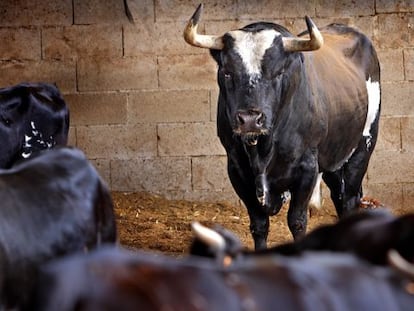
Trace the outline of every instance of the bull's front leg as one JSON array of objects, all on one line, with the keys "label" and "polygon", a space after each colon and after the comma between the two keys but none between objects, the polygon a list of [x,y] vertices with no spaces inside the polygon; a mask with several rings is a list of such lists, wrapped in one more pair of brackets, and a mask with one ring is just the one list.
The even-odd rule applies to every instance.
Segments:
[{"label": "bull's front leg", "polygon": [[261,208],[248,208],[248,212],[250,220],[250,231],[254,242],[254,246],[255,250],[266,249],[267,247],[267,240],[269,229],[269,216],[260,209]]},{"label": "bull's front leg", "polygon": [[289,208],[288,213],[288,226],[295,240],[302,236],[306,234],[307,223],[308,217],[308,205],[310,200],[317,180],[318,172],[315,166],[312,165],[303,170],[303,173],[299,179],[290,190],[291,192],[291,199]]}]

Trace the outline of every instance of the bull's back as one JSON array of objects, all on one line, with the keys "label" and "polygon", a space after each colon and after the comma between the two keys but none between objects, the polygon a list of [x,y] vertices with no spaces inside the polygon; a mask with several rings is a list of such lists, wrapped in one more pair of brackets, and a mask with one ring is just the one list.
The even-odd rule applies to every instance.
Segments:
[{"label": "bull's back", "polygon": [[376,53],[369,39],[363,34],[350,27],[337,24],[333,24],[321,29],[324,40],[322,48],[312,53],[305,53],[305,57],[312,90],[315,95],[315,104],[322,116],[326,134],[319,143],[320,165],[324,170],[336,170],[347,160],[357,146],[363,134],[368,112],[369,99],[367,87],[367,81],[379,81],[379,67]]}]

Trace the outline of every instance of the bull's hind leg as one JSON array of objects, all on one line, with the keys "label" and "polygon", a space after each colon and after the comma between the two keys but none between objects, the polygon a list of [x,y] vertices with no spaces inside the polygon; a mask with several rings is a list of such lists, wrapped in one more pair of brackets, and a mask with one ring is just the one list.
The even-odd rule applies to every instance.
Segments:
[{"label": "bull's hind leg", "polygon": [[338,170],[334,172],[323,172],[323,178],[331,192],[331,197],[335,205],[339,217],[359,208],[361,198],[363,194],[362,189],[362,181],[367,169],[369,160],[374,149],[376,143],[378,131],[381,101],[381,94],[379,80],[379,74],[378,61],[375,57],[371,63],[371,70],[373,74],[368,76],[366,83],[368,98],[368,109],[367,116],[361,139],[357,147],[348,161]]},{"label": "bull's hind leg", "polygon": [[323,172],[323,179],[329,188],[331,193],[331,198],[334,203],[338,216],[341,217],[359,208],[361,198],[363,194],[362,187],[362,182],[368,166],[369,160],[375,145],[378,127],[378,119],[371,129],[372,136],[367,137],[365,136],[361,139],[357,148],[349,160],[338,170],[334,172]]}]

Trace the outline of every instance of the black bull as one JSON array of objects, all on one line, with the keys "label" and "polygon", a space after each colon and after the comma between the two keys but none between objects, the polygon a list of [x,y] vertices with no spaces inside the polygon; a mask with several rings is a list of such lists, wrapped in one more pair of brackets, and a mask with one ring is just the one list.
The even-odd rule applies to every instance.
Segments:
[{"label": "black bull", "polygon": [[38,267],[52,259],[76,252],[83,252],[104,243],[114,243],[116,239],[116,227],[112,201],[109,190],[96,171],[80,150],[66,147],[57,147],[50,150],[45,150],[39,153],[8,170],[0,170],[0,306],[0,310],[25,305],[34,282]]},{"label": "black bull", "polygon": [[69,125],[69,113],[68,108],[58,88],[52,84],[42,83],[23,83],[9,87],[0,89],[0,168],[7,168],[17,161],[30,156],[34,153],[41,150],[50,148],[56,145],[66,145],[68,137]]},{"label": "black bull", "polygon": [[274,246],[266,249],[251,251],[244,248],[239,238],[232,232],[224,228],[217,226],[212,230],[194,221],[192,225],[195,237],[190,248],[190,254],[206,257],[213,257],[221,264],[228,264],[233,261],[242,260],[246,257],[259,257],[272,255],[297,256],[309,251],[316,252],[326,252],[351,253],[375,265],[386,265],[388,261],[388,254],[390,250],[395,250],[408,262],[414,263],[414,214],[395,216],[385,209],[369,210],[357,213],[344,217],[334,224],[327,224],[320,226],[297,240]]},{"label": "black bull", "polygon": [[347,254],[315,253],[297,257],[268,256],[260,258],[248,258],[227,268],[220,268],[214,262],[200,258],[188,257],[179,259],[170,257],[139,252],[131,253],[114,248],[97,250],[87,255],[71,256],[49,264],[43,269],[36,285],[36,292],[30,305],[30,310],[45,311],[79,311],[144,310],[148,311],[177,310],[199,311],[208,310],[222,311],[285,310],[309,311],[314,310],[387,310],[412,310],[414,298],[406,289],[410,284],[408,278],[401,277],[391,269],[384,267],[374,267]]},{"label": "black bull", "polygon": [[286,193],[291,193],[291,199],[288,214],[288,226],[295,239],[305,233],[307,224],[307,207],[319,173],[329,188],[337,213],[340,217],[358,208],[362,194],[362,181],[377,139],[380,108],[380,70],[375,50],[367,37],[353,28],[337,24],[329,25],[319,31],[310,18],[306,18],[308,30],[297,38],[280,25],[262,22],[249,25],[241,29],[230,31],[221,36],[197,34],[197,26],[202,7],[201,4],[189,22],[183,35],[189,44],[209,49],[218,66],[218,82],[220,90],[218,102],[218,135],[227,152],[229,177],[235,190],[246,206],[250,217],[250,229],[257,249],[265,248],[269,227],[269,216],[278,213],[286,198]]}]

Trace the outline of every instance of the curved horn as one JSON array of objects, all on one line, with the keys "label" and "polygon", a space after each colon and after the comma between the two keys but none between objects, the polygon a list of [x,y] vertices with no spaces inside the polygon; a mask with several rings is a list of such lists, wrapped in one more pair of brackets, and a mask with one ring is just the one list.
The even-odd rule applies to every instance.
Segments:
[{"label": "curved horn", "polygon": [[307,39],[299,37],[292,37],[294,38],[286,37],[283,38],[283,46],[285,51],[289,52],[312,51],[319,49],[323,44],[323,38],[317,27],[311,19],[307,16],[305,17],[310,39]]},{"label": "curved horn", "polygon": [[202,225],[198,222],[191,222],[191,227],[196,237],[198,238],[209,246],[219,251],[224,251],[226,243],[223,237],[215,231]]},{"label": "curved horn", "polygon": [[184,38],[187,43],[194,46],[204,48],[220,50],[223,48],[222,36],[212,35],[202,35],[197,33],[198,24],[203,8],[203,4],[200,4],[192,16],[187,25],[184,31]]},{"label": "curved horn", "polygon": [[389,250],[387,255],[388,261],[392,267],[393,267],[404,276],[410,278],[412,281],[414,278],[414,264],[411,263],[401,256],[399,252],[394,249],[390,249],[392,250]]}]

